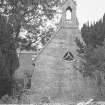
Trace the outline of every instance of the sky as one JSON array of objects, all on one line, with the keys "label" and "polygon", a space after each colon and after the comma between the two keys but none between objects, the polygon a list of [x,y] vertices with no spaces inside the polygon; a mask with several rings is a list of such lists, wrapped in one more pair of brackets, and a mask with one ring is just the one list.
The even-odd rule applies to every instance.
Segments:
[{"label": "sky", "polygon": [[101,17],[102,19],[103,14],[104,16],[105,10],[105,0],[75,0],[77,3],[77,16],[80,26],[79,26],[80,28],[83,24],[84,23],[88,22],[87,21],[91,22],[98,21]]}]

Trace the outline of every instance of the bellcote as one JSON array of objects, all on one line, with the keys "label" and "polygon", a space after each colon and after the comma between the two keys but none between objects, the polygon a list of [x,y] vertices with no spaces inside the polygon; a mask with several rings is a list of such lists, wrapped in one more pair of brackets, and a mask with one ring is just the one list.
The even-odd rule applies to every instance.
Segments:
[{"label": "bellcote", "polygon": [[61,22],[61,26],[65,28],[71,28],[78,27],[78,21],[76,15],[76,2],[72,0],[67,0],[63,1],[61,8],[62,10],[62,15]]}]

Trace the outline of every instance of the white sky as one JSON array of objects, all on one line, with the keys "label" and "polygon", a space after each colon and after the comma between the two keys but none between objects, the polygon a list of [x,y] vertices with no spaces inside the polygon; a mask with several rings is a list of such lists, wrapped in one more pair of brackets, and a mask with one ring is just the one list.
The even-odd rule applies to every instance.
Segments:
[{"label": "white sky", "polygon": [[77,1],[77,16],[80,26],[81,27],[83,23],[88,22],[86,21],[93,22],[99,20],[103,15],[105,12],[105,0],[74,0]]}]

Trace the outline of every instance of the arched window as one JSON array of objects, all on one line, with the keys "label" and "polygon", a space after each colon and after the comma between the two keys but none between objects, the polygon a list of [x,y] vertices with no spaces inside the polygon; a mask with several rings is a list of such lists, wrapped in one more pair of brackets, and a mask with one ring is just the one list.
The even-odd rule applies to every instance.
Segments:
[{"label": "arched window", "polygon": [[72,11],[71,7],[68,7],[66,10],[66,20],[70,20],[69,21],[71,20],[71,15]]}]

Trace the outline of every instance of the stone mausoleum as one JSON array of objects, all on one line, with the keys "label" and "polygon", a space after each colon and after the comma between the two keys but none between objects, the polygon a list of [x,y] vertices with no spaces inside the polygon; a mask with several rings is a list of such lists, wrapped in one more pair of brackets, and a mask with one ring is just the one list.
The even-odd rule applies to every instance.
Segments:
[{"label": "stone mausoleum", "polygon": [[90,80],[86,81],[79,72],[79,71],[74,68],[75,65],[79,64],[80,57],[79,59],[77,50],[78,48],[75,41],[76,37],[77,37],[81,40],[82,40],[80,32],[78,26],[79,26],[78,21],[76,15],[76,2],[72,0],[66,0],[62,3],[61,7],[62,11],[62,15],[57,32],[54,34],[53,34],[51,39],[50,40],[40,52],[36,59],[35,64],[35,70],[32,79],[32,89],[33,89],[35,93],[33,99],[33,100],[38,101],[39,101],[41,97],[47,97],[47,96],[51,98],[51,100],[58,102],[68,102],[80,100],[87,97],[92,97],[94,96],[96,92],[95,91],[94,82],[93,82]]}]

